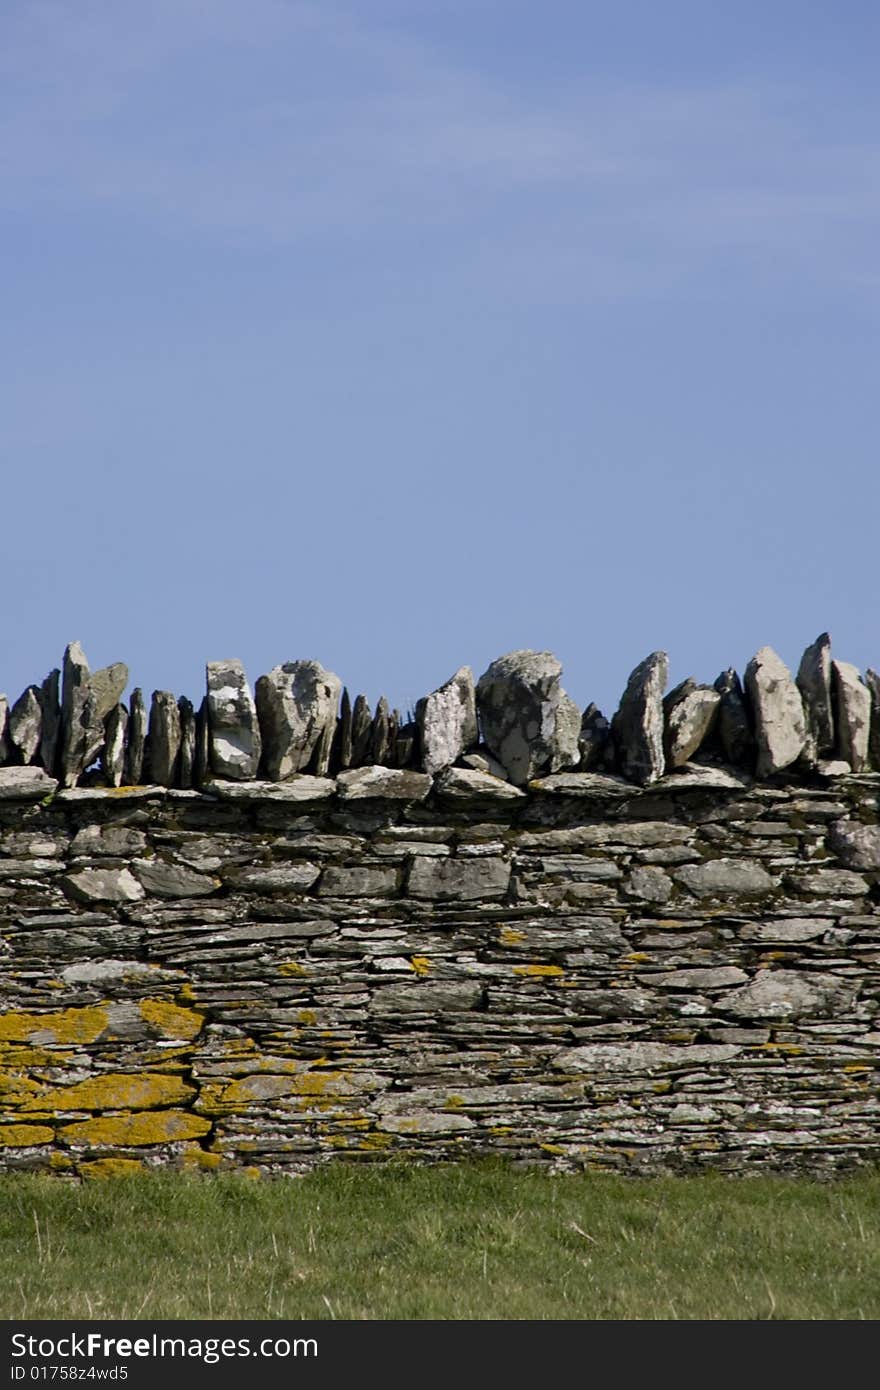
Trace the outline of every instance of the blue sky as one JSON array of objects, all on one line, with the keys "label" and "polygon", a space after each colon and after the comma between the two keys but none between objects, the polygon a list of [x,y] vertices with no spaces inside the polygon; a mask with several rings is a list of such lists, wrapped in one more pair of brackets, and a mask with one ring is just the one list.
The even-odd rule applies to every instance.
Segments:
[{"label": "blue sky", "polygon": [[278,662],[312,656],[353,688],[406,707],[468,662],[478,675],[493,657],[518,646],[554,650],[574,698],[613,709],[630,670],[655,647],[669,651],[672,679],[711,679],[769,642],[791,665],[820,631],[830,629],[837,657],[880,668],[877,312],[880,299],[880,114],[876,78],[880,10],[872,3],[544,0],[385,0],[308,4],[277,0],[6,0],[0,9],[0,471],[0,688],[13,698],[59,662],[66,641],[81,639],[93,665],[126,659],[134,684],[200,696],[205,660],[240,656],[252,680]]}]

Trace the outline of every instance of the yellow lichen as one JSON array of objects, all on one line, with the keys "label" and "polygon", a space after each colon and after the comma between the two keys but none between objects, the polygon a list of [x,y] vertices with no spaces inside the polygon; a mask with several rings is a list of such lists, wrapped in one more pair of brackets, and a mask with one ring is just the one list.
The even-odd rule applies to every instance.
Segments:
[{"label": "yellow lichen", "polygon": [[425,976],[429,974],[431,967],[430,959],[425,956],[415,955],[410,958],[413,971],[419,976]]},{"label": "yellow lichen", "polygon": [[122,1158],[109,1157],[82,1163],[78,1166],[78,1171],[83,1178],[93,1180],[134,1176],[144,1171],[143,1166],[138,1160]]},{"label": "yellow lichen", "polygon": [[201,1137],[211,1129],[210,1122],[199,1116],[181,1111],[168,1110],[131,1113],[117,1116],[103,1116],[66,1125],[61,1129],[59,1137],[66,1145],[80,1144],[92,1146],[138,1146],[155,1145]]},{"label": "yellow lichen", "polygon": [[11,1147],[31,1147],[54,1142],[54,1131],[48,1126],[23,1124],[0,1125],[0,1148]]},{"label": "yellow lichen", "polygon": [[29,1100],[21,1109],[46,1111],[147,1109],[153,1107],[186,1103],[195,1092],[179,1076],[158,1074],[109,1073],[65,1087],[54,1088]]},{"label": "yellow lichen", "polygon": [[104,1005],[79,1008],[70,1008],[56,1012],[39,1013],[11,1012],[0,1016],[0,1040],[15,1042],[36,1041],[42,1043],[88,1043],[96,1041],[105,1031],[108,1025],[107,1009]]},{"label": "yellow lichen", "polygon": [[139,1009],[143,1018],[160,1036],[171,1039],[194,1039],[200,1032],[204,1022],[204,1016],[196,1011],[178,1006],[163,999],[148,999],[139,1000]]},{"label": "yellow lichen", "polygon": [[306,1026],[313,1026],[317,1024],[317,1014],[312,1009],[300,1009],[297,1014],[297,1019],[300,1024]]},{"label": "yellow lichen", "polygon": [[298,977],[303,976],[307,973],[305,967],[298,962],[292,961],[280,964],[278,968],[280,974],[289,977]]},{"label": "yellow lichen", "polygon": [[525,977],[542,978],[557,978],[564,975],[564,969],[557,965],[550,965],[530,964],[528,965],[518,965],[513,967],[514,974]]},{"label": "yellow lichen", "polygon": [[499,931],[499,941],[501,945],[508,946],[514,946],[525,940],[525,933],[510,927],[502,927]]}]

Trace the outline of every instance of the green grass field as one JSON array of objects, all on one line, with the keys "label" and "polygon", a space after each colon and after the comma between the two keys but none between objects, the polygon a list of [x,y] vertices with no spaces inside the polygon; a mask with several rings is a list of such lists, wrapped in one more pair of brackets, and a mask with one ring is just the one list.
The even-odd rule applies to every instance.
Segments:
[{"label": "green grass field", "polygon": [[150,1176],[71,1184],[54,1179],[11,1175],[0,1180],[0,1317],[13,1318],[562,1319],[844,1319],[880,1317],[880,1174],[864,1174],[824,1184],[788,1178],[621,1179],[586,1174],[560,1177],[491,1164],[448,1167],[327,1167],[301,1179],[254,1181],[244,1177]]}]

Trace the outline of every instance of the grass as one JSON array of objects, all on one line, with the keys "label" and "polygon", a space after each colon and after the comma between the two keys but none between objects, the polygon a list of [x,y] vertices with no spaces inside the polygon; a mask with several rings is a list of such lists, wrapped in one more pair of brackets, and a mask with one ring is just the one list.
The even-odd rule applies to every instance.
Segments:
[{"label": "grass", "polygon": [[245,1177],[148,1175],[72,1184],[52,1178],[18,1175],[0,1179],[0,1318],[443,1319],[847,1319],[880,1317],[880,1174],[866,1173],[827,1184],[791,1178],[672,1178],[637,1180],[594,1175],[556,1176],[491,1163],[451,1167],[325,1167],[304,1178],[256,1182]]}]

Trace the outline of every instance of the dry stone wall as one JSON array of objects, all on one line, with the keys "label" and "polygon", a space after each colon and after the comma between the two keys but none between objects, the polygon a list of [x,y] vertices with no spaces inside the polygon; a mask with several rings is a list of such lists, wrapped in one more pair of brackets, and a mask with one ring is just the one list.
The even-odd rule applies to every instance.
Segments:
[{"label": "dry stone wall", "polygon": [[823,633],[792,676],[769,648],[709,686],[688,680],[666,695],[666,654],[655,652],[634,670],[612,720],[591,705],[581,713],[561,687],[561,666],[549,653],[508,653],[476,681],[465,666],[402,722],[383,699],[373,711],[316,661],[282,663],[251,690],[239,662],[210,662],[201,708],[166,691],[120,703],[128,675],[121,663],[92,673],[78,643],[68,647],[63,667],[12,703],[0,696],[0,1166],[91,1177],[157,1165],[296,1173],[331,1158],[435,1160],[489,1152],[562,1169],[835,1171],[878,1160],[877,1056],[880,1037],[880,678],[832,659]]},{"label": "dry stone wall", "polygon": [[226,784],[210,794],[161,788],[69,788],[37,802],[7,796],[0,809],[0,1164],[93,1176],[154,1164],[292,1172],[338,1156],[361,1161],[399,1155],[425,1160],[491,1153],[556,1166],[646,1171],[767,1168],[825,1173],[877,1159],[880,1142],[876,1067],[880,994],[880,776],[867,774],[759,786],[712,767],[675,772],[646,790],[594,774],[560,773],[518,789],[465,768],[429,776],[377,767],[331,779]]}]

